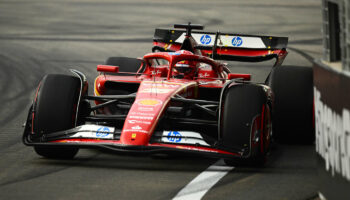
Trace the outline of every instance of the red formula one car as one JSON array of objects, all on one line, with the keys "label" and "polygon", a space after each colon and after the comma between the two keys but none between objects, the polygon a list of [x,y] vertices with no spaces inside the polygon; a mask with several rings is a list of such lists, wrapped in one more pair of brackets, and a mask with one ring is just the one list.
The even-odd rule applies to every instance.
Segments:
[{"label": "red formula one car", "polygon": [[[32,146],[39,155],[50,158],[71,158],[75,156],[79,148],[102,148],[120,152],[138,152],[151,153],[188,152],[206,156],[222,158],[229,164],[239,161],[252,161],[260,164],[264,162],[270,147],[273,130],[277,137],[286,138],[284,129],[291,129],[292,123],[303,131],[312,126],[312,76],[309,69],[304,68],[280,66],[287,53],[286,48],[288,39],[284,37],[277,37],[201,32],[191,31],[195,29],[203,29],[202,25],[194,25],[188,24],[175,25],[175,29],[155,29],[153,52],[138,59],[122,57],[110,57],[104,65],[98,65],[97,70],[101,74],[95,79],[93,96],[88,94],[88,86],[85,76],[80,72],[73,70],[74,76],[51,74],[44,77],[38,87],[34,101],[29,111],[23,138],[24,144]],[[265,83],[256,83],[250,82],[251,75],[232,73],[226,64],[216,60],[229,60],[258,62],[271,59],[276,57],[276,63]],[[296,131],[290,137],[299,137]],[[275,97],[280,99],[280,103],[275,102]],[[304,139],[313,136],[303,135]]]}]

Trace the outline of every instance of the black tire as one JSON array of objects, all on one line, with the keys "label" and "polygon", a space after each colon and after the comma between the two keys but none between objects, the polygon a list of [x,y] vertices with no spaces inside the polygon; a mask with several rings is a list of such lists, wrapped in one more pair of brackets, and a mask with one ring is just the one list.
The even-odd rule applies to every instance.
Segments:
[{"label": "black tire", "polygon": [[279,141],[285,143],[312,143],[315,138],[313,120],[313,72],[311,67],[283,66],[278,66],[273,69],[269,77],[268,83],[274,93],[275,101],[273,111],[273,128],[274,138]]},{"label": "black tire", "polygon": [[[223,109],[221,117],[222,118],[221,131],[224,146],[229,148],[240,149],[250,148],[251,132],[252,128],[255,117],[261,115],[263,107],[267,104],[267,100],[266,95],[262,87],[257,85],[249,84],[241,84],[243,85],[234,86],[229,88],[223,100]],[[246,164],[263,165],[265,161],[266,156],[266,152],[261,153],[252,149],[248,158],[236,159],[223,159],[227,165],[237,165]],[[248,156],[247,154],[242,156]]]},{"label": "black tire", "polygon": [[[119,71],[122,72],[131,72],[136,73],[139,69],[142,63],[142,61],[138,59],[134,58],[124,57],[111,57],[107,59],[106,64],[106,65],[119,66]],[[121,75],[120,73],[119,75]]]},{"label": "black tire", "polygon": [[[33,123],[33,129],[36,137],[40,137],[44,135],[48,135],[53,132],[65,130],[75,127],[75,120],[76,108],[80,92],[80,82],[79,78],[71,76],[54,74],[51,74],[44,77],[41,82],[37,96],[34,103],[35,113]],[[74,147],[54,146],[33,146],[36,153],[44,157],[58,159],[69,159],[74,157],[77,153],[79,149]]]}]

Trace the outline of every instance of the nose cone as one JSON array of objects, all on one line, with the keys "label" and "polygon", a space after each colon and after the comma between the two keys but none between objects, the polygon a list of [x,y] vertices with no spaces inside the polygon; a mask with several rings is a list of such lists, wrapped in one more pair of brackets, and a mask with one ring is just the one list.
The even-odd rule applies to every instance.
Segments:
[{"label": "nose cone", "polygon": [[130,109],[127,117],[125,120],[123,128],[121,135],[121,143],[128,145],[138,145],[147,146],[151,137],[162,114],[168,105],[170,100],[173,95],[182,91],[188,91],[187,88],[191,85],[195,85],[195,82],[186,83],[177,83],[162,81],[163,82],[151,81],[143,81],[140,85],[137,94],[136,98],[133,104]]},{"label": "nose cone", "polygon": [[135,132],[125,132],[127,133],[123,133],[121,137],[121,141],[123,144],[130,145],[139,145],[144,146],[148,144],[149,138],[149,134],[145,133]]}]

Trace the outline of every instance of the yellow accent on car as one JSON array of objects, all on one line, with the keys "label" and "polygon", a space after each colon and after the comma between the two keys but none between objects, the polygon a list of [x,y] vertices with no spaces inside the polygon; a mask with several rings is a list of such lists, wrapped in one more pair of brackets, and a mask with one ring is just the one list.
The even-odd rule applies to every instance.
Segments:
[{"label": "yellow accent on car", "polygon": [[96,82],[98,77],[97,77],[94,82],[94,90],[95,96],[100,96],[100,94],[97,89],[96,86]]}]

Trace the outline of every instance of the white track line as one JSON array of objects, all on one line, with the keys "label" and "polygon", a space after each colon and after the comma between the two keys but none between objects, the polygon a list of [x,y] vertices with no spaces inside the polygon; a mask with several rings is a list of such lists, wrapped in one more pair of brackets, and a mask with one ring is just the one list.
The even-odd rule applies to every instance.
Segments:
[{"label": "white track line", "polygon": [[195,178],[182,189],[177,194],[173,199],[174,200],[198,200],[202,198],[214,185],[230,171],[235,167],[226,166],[221,158],[220,160],[210,166],[204,171]]}]

